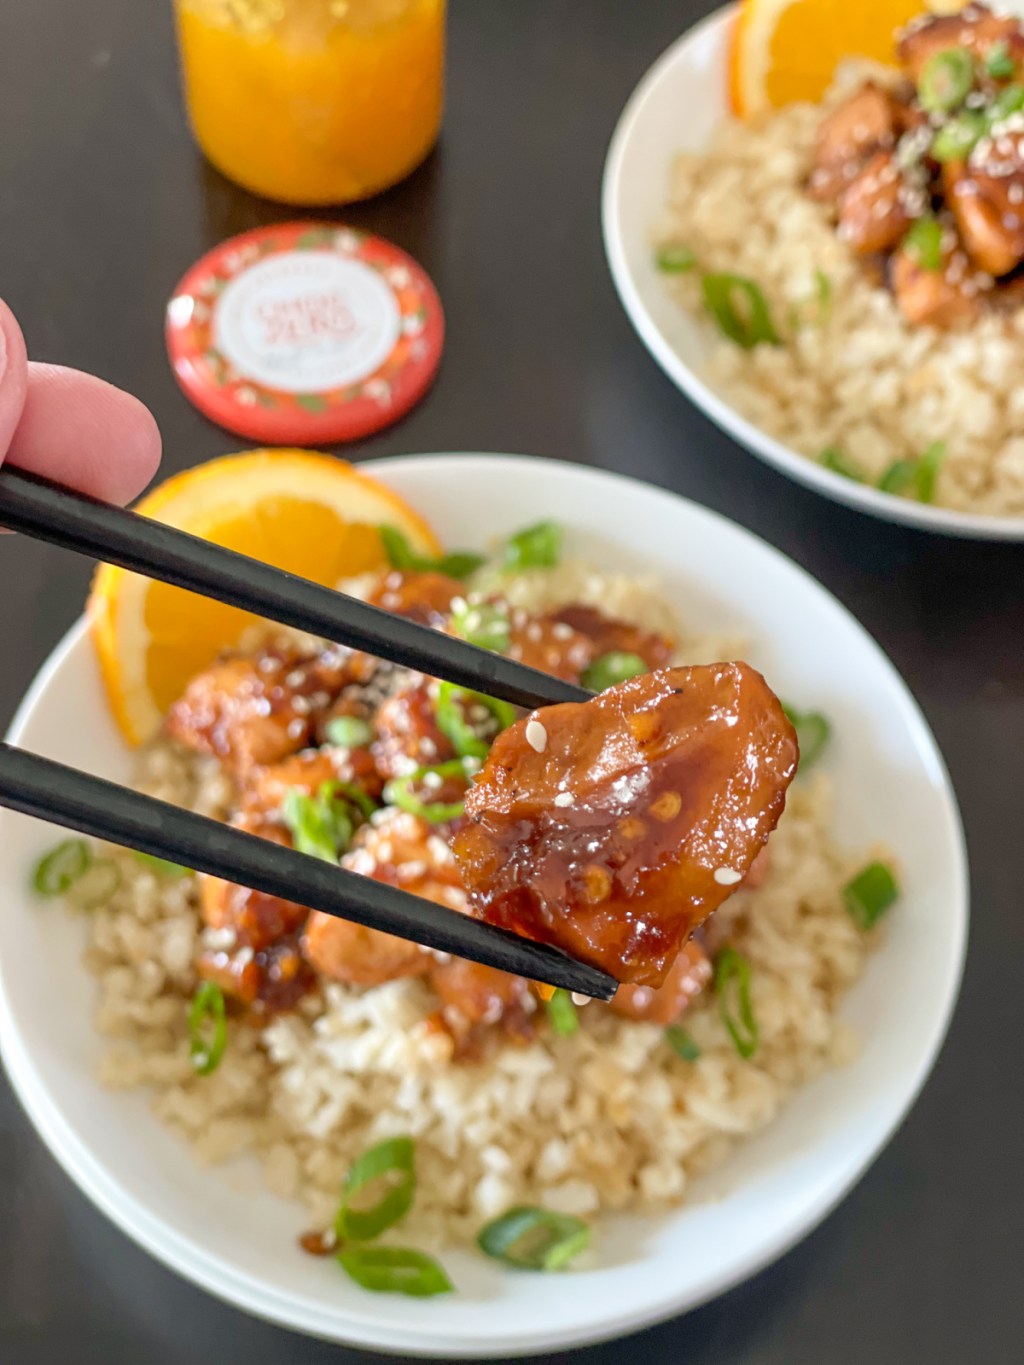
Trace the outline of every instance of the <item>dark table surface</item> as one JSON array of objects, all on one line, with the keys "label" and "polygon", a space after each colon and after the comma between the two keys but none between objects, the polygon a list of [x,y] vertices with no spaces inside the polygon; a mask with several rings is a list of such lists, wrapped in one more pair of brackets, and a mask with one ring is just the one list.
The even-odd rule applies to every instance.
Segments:
[{"label": "dark table surface", "polygon": [[[708,6],[704,0],[454,0],[450,26],[450,95],[442,148],[407,184],[344,216],[384,233],[415,255],[434,277],[448,311],[448,346],[438,386],[401,425],[348,452],[356,458],[407,452],[478,449],[546,454],[631,473],[722,511],[780,547],[822,580],[874,632],[919,697],[948,761],[963,810],[971,852],[974,916],[964,990],[944,1053],[914,1112],[863,1181],[821,1228],[769,1270],[707,1307],[627,1341],[576,1353],[582,1361],[841,1365],[998,1365],[1022,1358],[1022,1037],[1024,1033],[1024,924],[1020,860],[1024,738],[1024,549],[940,539],[882,524],[827,503],[759,464],[707,423],[655,368],[618,306],[603,258],[597,212],[603,155],[617,115],[635,82],[660,51]],[[204,421],[177,392],[163,353],[162,312],[173,283],[202,250],[231,233],[292,215],[237,191],[203,163],[190,142],[179,101],[169,5],[125,0],[8,0],[0,9],[0,291],[21,319],[34,357],[90,369],[145,399],[163,427],[166,473],[244,445]],[[42,1148],[5,1083],[0,1079],[0,1359],[17,1364],[214,1361],[224,1365],[368,1359],[249,1319],[173,1276],[130,1243],[90,1206]],[[52,645],[80,611],[89,567],[53,550],[7,538],[0,542],[0,729]]]}]

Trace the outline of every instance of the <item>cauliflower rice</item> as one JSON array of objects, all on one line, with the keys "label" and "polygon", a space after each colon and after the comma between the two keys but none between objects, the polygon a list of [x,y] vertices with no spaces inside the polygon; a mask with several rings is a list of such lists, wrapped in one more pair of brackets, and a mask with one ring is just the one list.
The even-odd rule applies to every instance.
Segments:
[{"label": "cauliflower rice", "polygon": [[[753,279],[765,294],[783,344],[745,350],[725,339],[709,319],[706,326],[714,348],[704,377],[753,424],[815,461],[826,447],[836,446],[874,482],[897,460],[916,457],[936,440],[946,444],[934,501],[955,510],[1003,516],[1024,515],[1024,309],[985,316],[965,331],[946,332],[906,323],[886,286],[874,283],[837,234],[826,207],[804,193],[816,130],[824,110],[841,101],[864,74],[864,64],[855,65],[822,105],[798,104],[746,122],[725,121],[704,153],[680,155],[672,173],[669,203],[656,240],[689,247],[703,271],[735,273]],[[702,313],[699,274],[666,275],[666,284],[687,312]],[[827,278],[829,299],[821,299],[820,276]]]},{"label": "cauliflower rice", "polygon": [[[418,1182],[414,1208],[397,1231],[401,1241],[435,1249],[472,1240],[482,1223],[517,1203],[536,1203],[586,1217],[611,1210],[661,1210],[685,1199],[692,1177],[724,1159],[735,1141],[767,1125],[797,1086],[855,1053],[855,1042],[836,1014],[843,993],[861,973],[870,944],[843,909],[841,887],[861,860],[847,858],[830,843],[827,782],[799,778],[771,844],[771,870],[761,889],[736,893],[717,914],[715,927],[750,959],[760,1044],[753,1061],[740,1060],[709,991],[701,996],[682,1021],[702,1051],[694,1064],[675,1056],[658,1025],[627,1021],[595,1007],[580,1009],[580,1030],[568,1038],[546,1032],[528,1047],[502,1043],[486,1062],[451,1064],[448,1037],[427,1024],[438,1002],[422,979],[404,979],[366,990],[328,982],[322,995],[260,1027],[233,1020],[223,1061],[213,1075],[197,1077],[189,1060],[185,1011],[198,981],[193,966],[201,928],[194,876],[166,878],[122,851],[112,850],[124,877],[110,905],[89,915],[86,961],[100,986],[96,1026],[109,1040],[100,1075],[109,1087],[150,1089],[156,1113],[186,1137],[203,1163],[255,1155],[272,1192],[304,1202],[313,1225],[333,1220],[344,1174],[354,1158],[377,1139],[408,1133],[416,1139]],[[605,576],[569,562],[555,571],[531,571],[503,590],[523,607],[585,599],[651,629],[677,628],[651,581]],[[138,785],[149,793],[218,817],[229,807],[233,792],[216,764],[161,740],[142,754]],[[723,637],[684,641],[679,662],[699,662],[735,654],[736,642]]]}]

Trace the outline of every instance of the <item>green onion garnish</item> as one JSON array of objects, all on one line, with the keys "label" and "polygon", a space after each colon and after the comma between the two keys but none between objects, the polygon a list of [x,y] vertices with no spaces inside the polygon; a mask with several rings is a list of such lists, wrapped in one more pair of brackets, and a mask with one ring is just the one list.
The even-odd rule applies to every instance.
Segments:
[{"label": "green onion garnish", "polygon": [[655,261],[658,269],[664,273],[683,273],[692,270],[696,264],[696,256],[690,248],[680,244],[666,244],[657,249],[655,256]]},{"label": "green onion garnish", "polygon": [[369,820],[378,808],[375,802],[368,793],[356,784],[345,781],[336,780],[323,784],[320,795],[326,795],[335,802],[355,807],[355,812],[350,811],[346,813],[358,824]]},{"label": "green onion garnish", "polygon": [[551,996],[545,1001],[547,1014],[553,1030],[561,1036],[569,1036],[578,1031],[579,1025],[578,1012],[568,991],[557,987]]},{"label": "green onion garnish", "polygon": [[562,1269],[589,1245],[590,1231],[588,1225],[578,1218],[533,1206],[521,1206],[512,1209],[483,1227],[477,1235],[478,1246],[488,1256],[525,1269],[553,1271]]},{"label": "green onion garnish", "polygon": [[828,446],[822,450],[819,456],[819,463],[824,467],[854,482],[864,482],[864,477],[859,469],[838,447]]},{"label": "green onion garnish", "polygon": [[506,543],[504,554],[504,567],[509,570],[554,567],[559,563],[562,547],[562,528],[558,523],[548,520],[537,523],[510,536]]},{"label": "green onion garnish", "polygon": [[894,494],[899,494],[904,492],[915,482],[917,471],[916,461],[901,459],[893,462],[879,479],[878,487],[881,491]]},{"label": "green onion garnish", "polygon": [[814,274],[816,289],[816,296],[819,307],[819,320],[823,322],[827,320],[831,307],[833,288],[831,278],[819,268],[815,268]]},{"label": "green onion garnish", "polygon": [[183,866],[168,860],[136,850],[132,853],[136,860],[161,876],[169,878],[178,878],[192,874],[191,870]]},{"label": "green onion garnish", "polygon": [[902,246],[915,258],[922,269],[935,272],[942,268],[942,229],[939,223],[934,217],[926,216],[916,220],[908,230],[903,239]]},{"label": "green onion garnish", "polygon": [[333,783],[325,783],[317,795],[312,796],[298,788],[292,788],[287,791],[281,806],[281,817],[292,835],[293,845],[297,851],[330,863],[337,863],[340,855],[347,847],[354,831],[353,822],[344,803],[334,801]]},{"label": "green onion garnish", "polygon": [[67,901],[81,910],[93,910],[107,905],[122,883],[122,874],[116,862],[108,858],[94,859],[83,874],[77,878],[67,892]]},{"label": "green onion garnish", "polygon": [[382,524],[378,529],[385,552],[392,568],[402,571],[425,572],[438,572],[453,578],[463,579],[476,570],[484,561],[484,557],[471,552],[453,552],[435,559],[423,556],[414,551],[406,537],[395,528]]},{"label": "green onion garnish", "polygon": [[939,469],[946,455],[946,444],[942,441],[937,441],[930,444],[918,459],[916,474],[916,491],[919,501],[926,503],[933,502]]},{"label": "green onion garnish", "polygon": [[745,349],[751,349],[761,343],[780,345],[780,340],[772,320],[768,304],[762,291],[754,281],[736,274],[723,273],[704,275],[702,282],[704,303],[725,335]]},{"label": "green onion garnish", "polygon": [[843,887],[843,898],[846,909],[858,927],[865,932],[873,927],[899,897],[899,886],[891,869],[884,862],[874,861],[868,865]]},{"label": "green onion garnish", "polygon": [[343,1248],[336,1253],[337,1260],[352,1279],[362,1287],[373,1292],[402,1294],[413,1297],[429,1297],[453,1291],[454,1287],[443,1267],[431,1256],[409,1248],[356,1246]]},{"label": "green onion garnish", "polygon": [[665,1028],[664,1034],[666,1042],[681,1059],[692,1063],[699,1059],[701,1052],[700,1048],[687,1030],[677,1025],[671,1025]]},{"label": "green onion garnish", "polygon": [[783,704],[783,710],[796,731],[800,753],[800,768],[806,770],[820,757],[828,742],[831,734],[831,725],[822,713],[813,711],[803,712],[787,704]]},{"label": "green onion garnish", "polygon": [[49,898],[65,895],[73,884],[85,873],[92,861],[92,854],[89,846],[85,840],[75,838],[66,840],[57,845],[38,862],[33,874],[33,886],[38,895]]},{"label": "green onion garnish", "polygon": [[331,743],[340,747],[355,748],[368,745],[374,738],[374,729],[364,718],[348,715],[333,717],[325,726],[325,736]]},{"label": "green onion garnish", "polygon": [[1001,90],[987,110],[988,126],[992,127],[1024,108],[1024,85],[1014,83]]},{"label": "green onion garnish", "polygon": [[984,60],[984,67],[987,75],[996,80],[1008,80],[1015,74],[1016,66],[1011,56],[1009,46],[1005,39],[1001,39],[991,46]]},{"label": "green onion garnish", "polygon": [[958,107],[970,92],[974,79],[974,64],[971,55],[964,48],[955,47],[936,53],[924,65],[918,83],[918,94],[921,105],[930,113],[948,112]]},{"label": "green onion garnish", "polygon": [[500,732],[513,724],[516,718],[515,708],[509,703],[474,692],[443,680],[439,685],[436,713],[438,727],[451,742],[459,756],[482,758],[487,755],[492,739],[484,739],[479,732],[479,727],[470,722],[467,715],[475,708],[481,708],[496,722],[495,733]]},{"label": "green onion garnish", "polygon": [[989,125],[988,119],[977,111],[965,109],[945,124],[937,133],[932,143],[931,152],[935,159],[941,162],[964,160],[987,130]]},{"label": "green onion garnish", "polygon": [[597,693],[648,671],[645,661],[638,654],[622,651],[613,651],[597,657],[584,671],[581,678],[582,685],[592,691]]},{"label": "green onion garnish", "polygon": [[208,981],[200,985],[193,998],[188,1011],[187,1021],[190,1043],[190,1058],[194,1069],[198,1075],[207,1076],[217,1069],[222,1059],[227,1041],[227,1028],[225,1000],[222,990],[216,983]]},{"label": "green onion garnish", "polygon": [[383,797],[386,804],[392,805],[420,817],[430,823],[443,823],[460,818],[465,812],[464,800],[454,803],[433,803],[425,801],[415,795],[413,789],[431,774],[436,774],[442,779],[451,776],[469,777],[468,760],[457,759],[431,767],[422,767],[407,775],[392,779],[384,786]]},{"label": "green onion garnish", "polygon": [[498,653],[505,653],[510,645],[511,623],[507,607],[501,603],[483,603],[461,604],[452,612],[451,625],[457,635],[471,643]]},{"label": "green onion garnish", "polygon": [[[335,1232],[339,1242],[350,1240],[370,1241],[405,1216],[412,1204],[415,1185],[413,1140],[405,1135],[380,1142],[363,1153],[351,1166],[344,1181],[341,1205],[335,1221]],[[353,1200],[376,1183],[381,1183],[382,1191],[371,1207],[359,1208],[353,1207]]]},{"label": "green onion garnish", "polygon": [[732,947],[726,947],[716,957],[714,975],[714,988],[718,1001],[720,1015],[739,1055],[747,1061],[756,1053],[759,1040],[759,1029],[753,1010],[751,995],[751,970],[749,960]]}]

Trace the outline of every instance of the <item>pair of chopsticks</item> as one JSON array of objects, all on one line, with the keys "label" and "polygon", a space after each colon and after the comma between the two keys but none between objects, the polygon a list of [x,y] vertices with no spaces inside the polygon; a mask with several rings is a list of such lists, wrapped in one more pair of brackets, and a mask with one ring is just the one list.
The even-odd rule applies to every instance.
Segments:
[{"label": "pair of chopsticks", "polygon": [[[5,744],[0,744],[0,805],[17,811],[428,946],[557,987],[599,998],[609,999],[617,985],[609,975],[552,948],[517,936],[434,903],[153,798]],[[120,508],[116,508],[10,466],[0,467],[0,526],[108,562],[453,683],[527,708],[590,697],[587,691],[512,660]]]}]

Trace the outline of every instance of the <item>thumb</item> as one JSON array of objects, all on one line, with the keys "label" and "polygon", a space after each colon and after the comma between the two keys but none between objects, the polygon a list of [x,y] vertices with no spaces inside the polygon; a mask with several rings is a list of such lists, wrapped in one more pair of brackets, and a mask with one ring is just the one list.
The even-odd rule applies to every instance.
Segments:
[{"label": "thumb", "polygon": [[6,304],[0,299],[0,464],[8,451],[24,407],[27,391],[27,359],[25,341],[16,320]]}]

